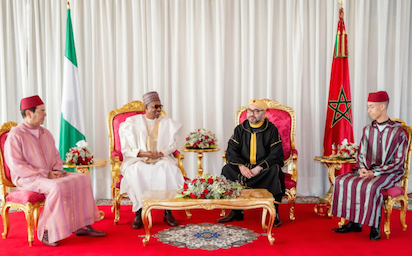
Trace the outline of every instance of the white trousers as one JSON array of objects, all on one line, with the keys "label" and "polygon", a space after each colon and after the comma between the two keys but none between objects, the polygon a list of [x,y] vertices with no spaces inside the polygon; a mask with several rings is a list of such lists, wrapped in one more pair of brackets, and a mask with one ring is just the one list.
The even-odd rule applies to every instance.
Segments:
[{"label": "white trousers", "polygon": [[147,190],[175,190],[181,188],[184,182],[184,179],[182,174],[175,162],[168,160],[163,160],[163,159],[153,164],[147,164],[141,161],[135,163],[127,167],[123,172],[123,178],[120,187],[120,193],[127,193],[133,204],[133,212],[137,211],[143,206],[142,199],[143,192]]}]

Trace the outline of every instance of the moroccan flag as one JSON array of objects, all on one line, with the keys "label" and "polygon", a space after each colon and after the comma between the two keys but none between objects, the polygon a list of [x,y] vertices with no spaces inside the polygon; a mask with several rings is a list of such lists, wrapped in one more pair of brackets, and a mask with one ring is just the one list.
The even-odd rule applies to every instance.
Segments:
[{"label": "moroccan flag", "polygon": [[[345,29],[343,8],[341,7],[339,11],[339,19],[336,38],[332,67],[328,103],[325,129],[323,155],[328,157],[332,152],[332,144],[335,143],[337,147],[345,138],[350,142],[354,142],[353,133],[352,112],[352,108],[348,60],[347,37]],[[350,170],[342,170],[341,173],[346,172]]]},{"label": "moroccan flag", "polygon": [[65,49],[64,68],[63,80],[62,103],[61,124],[60,133],[59,150],[61,158],[65,161],[65,156],[69,149],[76,146],[76,143],[80,140],[85,140],[85,129],[82,104],[82,98],[78,72],[76,55],[72,27],[70,11],[68,7],[67,14],[66,43]]}]

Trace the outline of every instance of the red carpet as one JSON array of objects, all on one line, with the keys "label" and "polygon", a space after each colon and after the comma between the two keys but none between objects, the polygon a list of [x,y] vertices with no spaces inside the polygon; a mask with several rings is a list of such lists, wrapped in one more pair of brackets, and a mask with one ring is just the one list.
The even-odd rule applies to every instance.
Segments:
[{"label": "red carpet", "polygon": [[[122,206],[121,218],[119,225],[113,226],[113,216],[109,206],[100,206],[106,213],[105,219],[92,225],[97,229],[106,231],[108,235],[102,238],[80,237],[72,236],[60,242],[58,247],[54,248],[47,247],[35,238],[33,247],[28,246],[25,221],[23,213],[19,212],[10,214],[11,228],[7,239],[0,239],[0,255],[58,255],[62,256],[71,255],[176,255],[220,255],[226,253],[233,255],[246,255],[252,253],[259,255],[314,255],[410,255],[411,250],[408,245],[412,239],[412,216],[409,211],[407,217],[408,231],[401,231],[399,220],[399,210],[394,210],[392,217],[392,233],[390,239],[386,239],[382,232],[382,239],[378,241],[369,241],[369,227],[365,227],[362,233],[337,234],[332,232],[332,228],[336,227],[338,219],[331,219],[318,217],[313,213],[313,204],[296,204],[296,220],[293,224],[287,220],[287,205],[280,205],[280,214],[284,224],[280,227],[273,229],[273,234],[276,239],[274,245],[270,245],[260,225],[260,218],[261,210],[251,210],[245,211],[245,221],[233,221],[231,224],[253,230],[262,235],[252,243],[236,248],[208,251],[197,249],[178,248],[161,243],[152,237],[148,245],[144,247],[142,241],[143,229],[135,230],[131,229],[131,223],[134,217],[130,206]],[[181,225],[204,222],[215,223],[215,219],[219,217],[219,210],[208,211],[204,210],[192,210],[193,215],[192,219],[187,220],[183,211],[174,211],[174,215]],[[160,230],[170,228],[162,221],[163,211],[153,211],[153,218],[154,225],[151,234],[155,234]]]}]

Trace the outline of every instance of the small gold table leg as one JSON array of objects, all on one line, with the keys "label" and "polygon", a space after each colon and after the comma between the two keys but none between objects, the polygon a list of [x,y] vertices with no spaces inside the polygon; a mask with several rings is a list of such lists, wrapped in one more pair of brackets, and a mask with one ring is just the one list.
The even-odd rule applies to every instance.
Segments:
[{"label": "small gold table leg", "polygon": [[151,209],[145,204],[142,209],[142,218],[143,224],[145,231],[146,234],[142,241],[144,246],[146,246],[148,243],[150,239],[150,233],[152,226],[152,220],[151,213]]},{"label": "small gold table leg", "polygon": [[198,177],[202,176],[203,174],[202,162],[203,154],[202,152],[198,152],[197,159],[198,157]]},{"label": "small gold table leg", "polygon": [[86,174],[90,176],[90,172],[88,167],[84,167],[80,166],[76,168],[76,170],[79,174],[80,173]]},{"label": "small gold table leg", "polygon": [[265,212],[266,214],[266,207],[269,212],[269,220],[267,228],[267,232],[268,238],[270,245],[273,245],[275,240],[275,239],[272,235],[271,230],[272,232],[273,225],[275,220],[276,212],[275,208],[273,204],[270,204],[270,205],[263,208],[264,209],[264,213],[266,216]]}]

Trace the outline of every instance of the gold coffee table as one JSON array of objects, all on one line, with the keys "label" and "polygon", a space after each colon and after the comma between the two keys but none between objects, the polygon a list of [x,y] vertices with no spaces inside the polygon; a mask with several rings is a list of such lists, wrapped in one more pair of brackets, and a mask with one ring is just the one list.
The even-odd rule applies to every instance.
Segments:
[{"label": "gold coffee table", "polygon": [[[157,209],[186,210],[191,209],[202,209],[211,210],[217,208],[242,209],[248,209],[263,208],[262,221],[262,229],[267,232],[269,243],[273,245],[275,238],[273,238],[271,233],[276,214],[273,195],[265,189],[244,189],[239,197],[234,199],[202,199],[180,198],[175,198],[176,194],[176,190],[153,190],[145,191],[142,197],[143,201],[142,216],[143,224],[145,229],[146,235],[142,242],[144,246],[147,245],[150,239],[150,233],[152,225],[151,209]],[[266,227],[266,217],[269,210],[269,221]],[[192,214],[188,214],[189,219]]]}]

